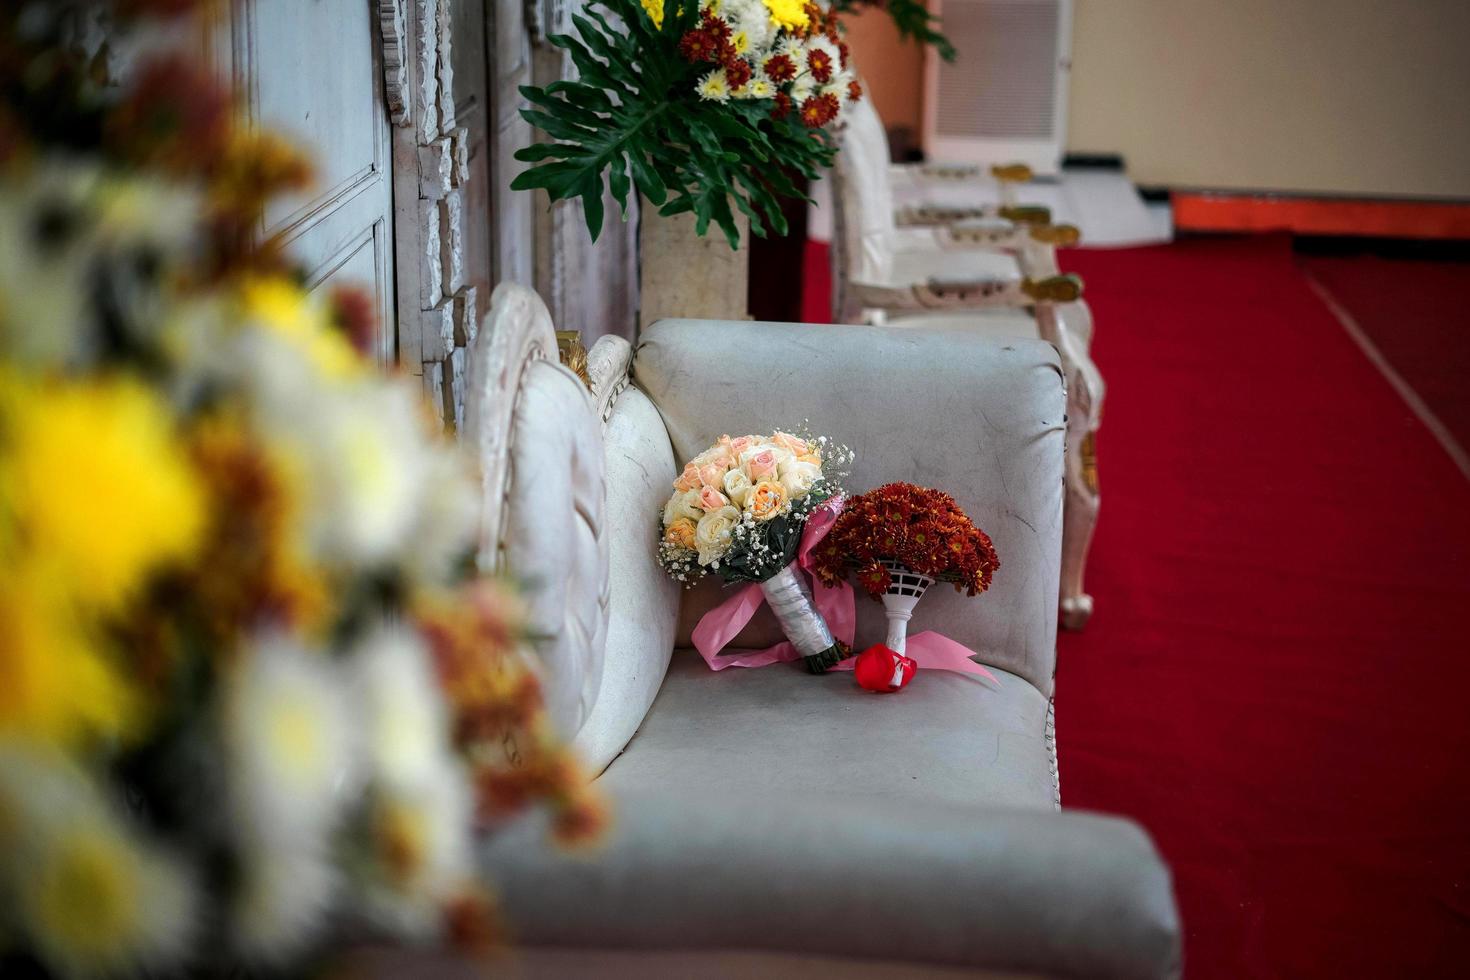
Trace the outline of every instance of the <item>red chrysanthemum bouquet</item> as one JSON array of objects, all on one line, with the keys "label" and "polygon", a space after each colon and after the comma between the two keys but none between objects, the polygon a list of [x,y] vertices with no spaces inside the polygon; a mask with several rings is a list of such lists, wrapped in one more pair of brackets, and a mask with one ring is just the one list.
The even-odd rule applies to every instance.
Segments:
[{"label": "red chrysanthemum bouquet", "polygon": [[948,493],[907,483],[890,483],[851,499],[815,554],[814,572],[826,584],[832,587],[851,573],[870,596],[883,601],[889,622],[887,646],[900,654],[904,652],[908,621],[918,600],[933,581],[946,581],[973,597],[987,589],[1000,562],[989,536],[974,524]]}]

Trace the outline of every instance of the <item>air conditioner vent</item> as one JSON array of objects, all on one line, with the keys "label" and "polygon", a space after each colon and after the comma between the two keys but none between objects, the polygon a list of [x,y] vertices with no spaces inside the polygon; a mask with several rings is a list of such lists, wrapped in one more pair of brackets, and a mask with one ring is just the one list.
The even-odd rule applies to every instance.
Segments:
[{"label": "air conditioner vent", "polygon": [[1071,0],[942,0],[942,28],[958,50],[957,60],[947,63],[930,54],[926,96],[926,148],[932,156],[983,161],[1024,160],[1043,173],[1056,170],[1065,128],[1066,61],[1070,39]]}]

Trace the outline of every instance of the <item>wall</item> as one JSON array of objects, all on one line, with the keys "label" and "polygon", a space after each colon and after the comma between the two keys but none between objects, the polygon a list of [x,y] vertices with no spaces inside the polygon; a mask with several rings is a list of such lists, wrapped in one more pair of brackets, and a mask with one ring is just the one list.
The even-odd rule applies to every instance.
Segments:
[{"label": "wall", "polygon": [[1250,189],[1353,195],[1470,198],[1470,3],[1465,0],[1076,0],[1068,147],[1075,152],[1121,152],[1136,183],[1187,188]]},{"label": "wall", "polygon": [[921,115],[924,54],[920,45],[899,37],[891,19],[885,11],[869,9],[861,13],[844,15],[843,19],[852,55],[867,92],[886,128],[909,126],[917,141],[922,123]]}]

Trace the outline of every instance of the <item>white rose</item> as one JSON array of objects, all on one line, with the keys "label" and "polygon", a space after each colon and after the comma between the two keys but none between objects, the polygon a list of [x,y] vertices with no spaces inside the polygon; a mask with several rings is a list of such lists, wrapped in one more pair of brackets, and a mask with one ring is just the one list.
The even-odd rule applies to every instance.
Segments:
[{"label": "white rose", "polygon": [[698,521],[695,538],[699,565],[706,566],[720,559],[731,548],[733,527],[741,521],[741,512],[733,506],[725,506],[706,515]]},{"label": "white rose", "polygon": [[663,514],[663,526],[666,528],[682,516],[698,522],[705,513],[698,505],[700,495],[698,489],[682,492],[675,492],[666,504]]},{"label": "white rose", "polygon": [[822,470],[819,465],[794,459],[782,462],[778,470],[778,480],[787,493],[789,498],[794,500],[805,496],[822,476]]},{"label": "white rose", "polygon": [[743,507],[752,484],[745,472],[739,469],[732,469],[726,473],[723,479],[723,485],[725,493],[736,507]]}]

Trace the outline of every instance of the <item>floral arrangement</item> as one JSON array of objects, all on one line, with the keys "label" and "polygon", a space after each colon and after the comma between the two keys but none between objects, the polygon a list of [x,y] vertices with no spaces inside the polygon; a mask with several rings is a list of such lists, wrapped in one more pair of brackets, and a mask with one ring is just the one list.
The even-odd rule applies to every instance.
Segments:
[{"label": "floral arrangement", "polygon": [[851,499],[815,553],[814,572],[826,585],[835,586],[851,572],[871,598],[882,599],[894,583],[894,563],[922,576],[953,583],[956,589],[973,596],[988,589],[1000,562],[988,535],[974,524],[948,493],[907,483],[889,483]]},{"label": "floral arrangement", "polygon": [[595,241],[603,224],[603,180],[626,215],[633,187],[665,216],[693,212],[700,236],[712,221],[723,230],[733,249],[740,242],[733,209],[745,213],[755,234],[786,233],[778,196],[806,197],[791,175],[813,181],[831,164],[836,148],[826,130],[840,120],[844,105],[863,97],[833,11],[802,0],[706,0],[670,5],[663,0],[597,0],[573,18],[578,36],[554,35],[550,42],[570,52],[580,78],[520,90],[532,105],[521,114],[551,139],[519,150],[516,158],[534,164],[511,183],[514,189],[544,188],[553,200],[581,197],[590,234]]},{"label": "floral arrangement", "polygon": [[[314,296],[277,247],[249,240],[268,198],[309,179],[307,164],[279,139],[244,128],[213,77],[176,58],[141,66],[122,90],[101,80],[97,61],[70,43],[75,4],[22,1],[0,14],[0,678],[0,969],[83,976],[193,972],[227,962],[262,971],[297,970],[344,924],[366,934],[481,945],[495,936],[491,900],[472,876],[475,826],[516,806],[544,800],[568,840],[596,832],[601,813],[580,772],[547,730],[534,677],[522,658],[523,615],[511,590],[473,574],[477,495],[460,455],[437,434],[415,384],[380,372],[370,300],[352,290]],[[120,29],[139,17],[187,13],[189,0],[119,0],[108,8]]]},{"label": "floral arrangement", "polygon": [[854,459],[851,451],[823,437],[803,437],[779,431],[770,436],[722,436],[716,444],[686,464],[662,512],[659,561],[672,576],[689,586],[712,571],[728,582],[759,582],[787,633],[814,671],[825,670],[844,656],[811,603],[810,596],[793,566],[804,530],[813,512],[842,491],[837,481]]}]

